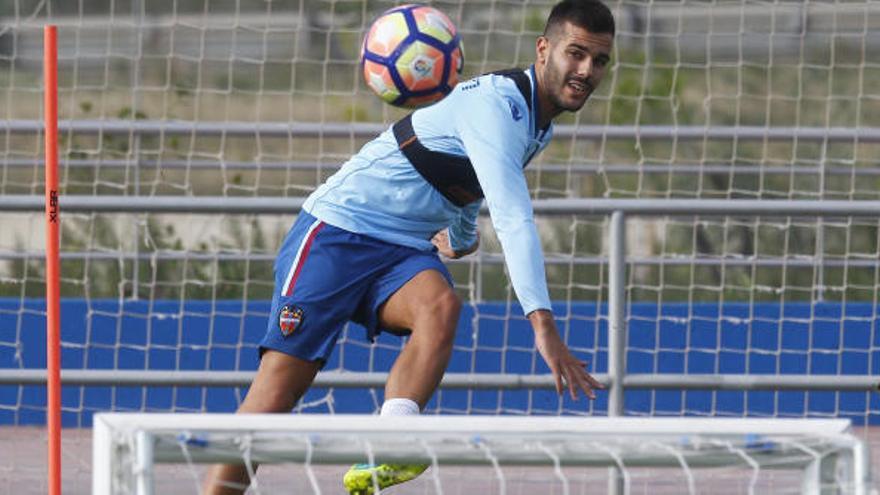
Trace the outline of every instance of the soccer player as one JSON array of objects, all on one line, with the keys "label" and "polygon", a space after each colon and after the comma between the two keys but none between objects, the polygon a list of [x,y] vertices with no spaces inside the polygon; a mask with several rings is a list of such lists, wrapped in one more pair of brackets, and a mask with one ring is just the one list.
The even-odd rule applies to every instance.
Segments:
[{"label": "soccer player", "polygon": [[[382,330],[410,337],[390,372],[380,415],[419,415],[440,382],[451,354],[461,303],[453,291],[450,275],[436,253],[454,259],[474,252],[478,247],[477,214],[485,199],[504,254],[512,285],[534,332],[537,349],[553,373],[558,394],[566,389],[574,399],[580,390],[591,399],[601,385],[585,371],[585,363],[574,357],[560,337],[552,315],[541,250],[523,168],[552,139],[552,120],[564,111],[579,111],[603,78],[610,58],[615,28],[611,11],[598,0],[565,0],[553,7],[543,34],[536,41],[536,59],[531,68],[484,75],[460,84],[440,102],[414,112],[368,143],[308,198],[279,251],[275,266],[276,286],[267,333],[260,345],[261,363],[239,413],[288,412],[308,388],[330,353],[344,324],[351,319],[364,325],[371,340]],[[414,478],[427,467],[423,465],[354,465],[342,480],[350,494],[372,494],[375,480],[381,488]],[[214,466],[205,482],[208,494],[242,493],[249,477],[241,465]]]}]

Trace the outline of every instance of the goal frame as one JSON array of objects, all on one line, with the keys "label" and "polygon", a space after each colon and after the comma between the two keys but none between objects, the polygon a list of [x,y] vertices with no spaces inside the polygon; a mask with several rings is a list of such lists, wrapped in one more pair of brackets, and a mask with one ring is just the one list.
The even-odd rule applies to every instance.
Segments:
[{"label": "goal frame", "polygon": [[[484,417],[445,415],[385,418],[373,415],[333,415],[104,413],[94,416],[93,443],[93,495],[110,495],[127,473],[120,473],[116,456],[133,456],[135,494],[153,494],[153,466],[157,463],[200,463],[241,461],[241,454],[208,446],[239,446],[239,435],[273,435],[292,433],[302,442],[285,442],[285,450],[248,451],[250,459],[260,462],[293,462],[320,464],[364,462],[365,445],[371,459],[463,465],[560,466],[610,467],[620,473],[627,467],[685,468],[750,466],[771,469],[800,469],[804,473],[800,492],[807,495],[827,494],[822,488],[836,477],[852,488],[841,493],[868,495],[871,491],[870,454],[864,442],[853,433],[849,419],[684,418],[600,417]],[[636,437],[650,439],[673,439],[685,446],[705,438],[743,440],[797,448],[813,456],[808,462],[771,460],[774,447],[752,456],[735,447],[725,454],[693,456],[686,461],[681,454],[646,456],[644,452],[633,455],[577,449],[555,449],[503,448],[515,441],[540,439],[569,441],[582,436],[585,445],[604,438]],[[450,434],[479,446],[493,444],[493,450],[444,448]],[[833,454],[821,454],[797,443],[797,438],[814,438],[836,449]],[[356,435],[367,443],[332,441],[333,435]],[[414,437],[421,442],[395,442],[395,438]],[[174,446],[183,443],[193,447],[189,452]],[[382,443],[393,444],[383,450]]]}]

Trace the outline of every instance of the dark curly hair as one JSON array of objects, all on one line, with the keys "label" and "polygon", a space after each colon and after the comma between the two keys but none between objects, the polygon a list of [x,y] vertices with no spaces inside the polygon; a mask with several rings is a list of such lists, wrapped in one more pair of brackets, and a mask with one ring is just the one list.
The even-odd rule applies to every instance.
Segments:
[{"label": "dark curly hair", "polygon": [[552,37],[567,21],[594,34],[607,33],[614,35],[615,31],[615,24],[613,15],[608,7],[598,0],[564,0],[553,7],[545,27],[544,37]]}]

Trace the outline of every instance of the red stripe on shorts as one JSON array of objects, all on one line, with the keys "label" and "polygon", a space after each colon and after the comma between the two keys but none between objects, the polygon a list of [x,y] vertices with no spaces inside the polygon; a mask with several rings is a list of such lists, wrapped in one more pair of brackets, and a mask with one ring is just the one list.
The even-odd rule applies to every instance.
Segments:
[{"label": "red stripe on shorts", "polygon": [[298,277],[307,258],[314,240],[319,231],[322,229],[325,224],[321,221],[310,233],[304,242],[300,256],[294,269],[294,273],[289,284],[283,294],[285,296],[291,296]]}]

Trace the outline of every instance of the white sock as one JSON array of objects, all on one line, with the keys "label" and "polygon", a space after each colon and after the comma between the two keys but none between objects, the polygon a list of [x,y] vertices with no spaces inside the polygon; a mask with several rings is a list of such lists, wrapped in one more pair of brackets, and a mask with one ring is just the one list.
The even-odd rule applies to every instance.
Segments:
[{"label": "white sock", "polygon": [[420,415],[420,409],[417,403],[409,399],[403,398],[393,398],[385,400],[381,408],[380,416],[397,416]]}]

